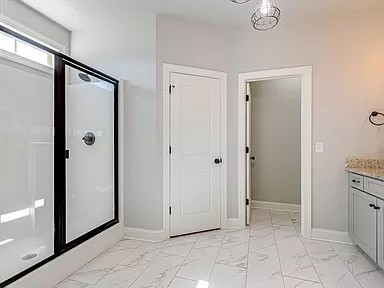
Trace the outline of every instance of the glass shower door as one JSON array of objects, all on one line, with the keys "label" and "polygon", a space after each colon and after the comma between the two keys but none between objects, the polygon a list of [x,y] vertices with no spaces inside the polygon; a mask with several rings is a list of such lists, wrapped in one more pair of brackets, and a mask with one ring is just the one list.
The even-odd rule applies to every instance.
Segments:
[{"label": "glass shower door", "polygon": [[53,219],[54,185],[53,177],[54,167],[54,137],[53,133],[54,117],[53,69],[40,65],[31,65],[26,61],[22,62],[14,57],[5,57],[8,55],[0,50],[0,283],[46,259],[54,254],[54,223]]},{"label": "glass shower door", "polygon": [[66,207],[66,238],[67,244],[115,218],[115,196],[114,181],[115,177],[114,144],[114,85],[95,74],[90,73],[85,70],[66,64],[66,142],[67,156]]},{"label": "glass shower door", "polygon": [[[10,29],[0,24],[0,287],[5,287],[118,223],[118,114],[118,80]],[[23,47],[23,53],[16,53],[15,47]]]}]

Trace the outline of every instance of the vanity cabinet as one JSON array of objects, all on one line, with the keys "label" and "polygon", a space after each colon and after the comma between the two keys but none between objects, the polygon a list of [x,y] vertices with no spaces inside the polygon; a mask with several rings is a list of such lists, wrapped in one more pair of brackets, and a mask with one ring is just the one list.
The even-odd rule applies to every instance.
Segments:
[{"label": "vanity cabinet", "polygon": [[381,181],[367,177],[351,173],[349,173],[349,234],[354,243],[356,244],[381,267],[384,268],[384,185],[384,181]]}]

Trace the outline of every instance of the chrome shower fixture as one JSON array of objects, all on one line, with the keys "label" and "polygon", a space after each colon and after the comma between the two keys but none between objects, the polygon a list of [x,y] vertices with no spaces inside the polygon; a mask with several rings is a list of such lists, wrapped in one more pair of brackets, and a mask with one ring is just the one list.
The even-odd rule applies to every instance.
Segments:
[{"label": "chrome shower fixture", "polygon": [[78,77],[85,82],[87,82],[87,83],[92,81],[91,77],[87,74],[85,73],[78,73]]}]

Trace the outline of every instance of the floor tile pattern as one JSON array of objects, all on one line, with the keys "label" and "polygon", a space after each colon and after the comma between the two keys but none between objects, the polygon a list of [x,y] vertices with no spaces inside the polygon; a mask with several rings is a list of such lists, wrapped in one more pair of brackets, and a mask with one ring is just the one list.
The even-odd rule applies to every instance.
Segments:
[{"label": "floor tile pattern", "polygon": [[184,236],[157,243],[152,243],[134,240],[122,240],[81,268],[54,288],[157,288],[161,287],[180,288],[320,288],[336,288],[340,287],[351,288],[384,288],[384,273],[357,246],[304,239],[300,235],[300,214],[269,210],[253,209],[251,226],[240,230],[234,229],[213,231]]}]

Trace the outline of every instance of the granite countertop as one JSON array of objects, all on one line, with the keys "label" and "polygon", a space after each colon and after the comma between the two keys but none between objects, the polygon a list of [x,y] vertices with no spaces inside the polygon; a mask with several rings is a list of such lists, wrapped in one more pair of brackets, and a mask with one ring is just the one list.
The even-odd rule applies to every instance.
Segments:
[{"label": "granite countertop", "polygon": [[354,173],[384,181],[384,158],[378,158],[358,157],[350,157],[346,159],[345,165],[345,169],[346,171]]}]

